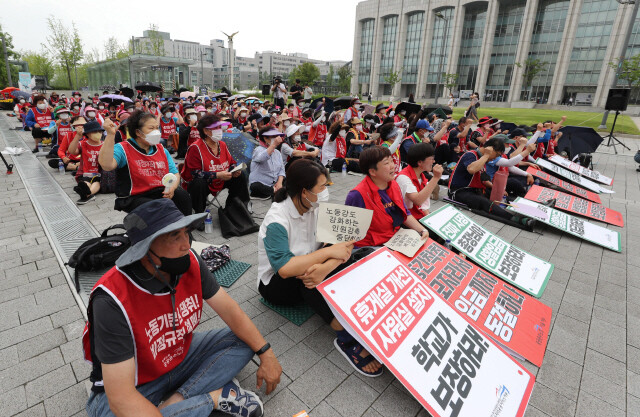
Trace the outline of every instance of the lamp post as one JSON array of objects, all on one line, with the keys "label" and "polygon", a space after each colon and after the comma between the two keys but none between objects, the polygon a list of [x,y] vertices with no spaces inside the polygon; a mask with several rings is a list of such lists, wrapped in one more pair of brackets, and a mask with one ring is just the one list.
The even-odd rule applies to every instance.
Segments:
[{"label": "lamp post", "polygon": [[[627,49],[629,42],[633,29],[634,23],[636,19],[637,14],[640,3],[640,1],[630,0],[616,0],[619,4],[624,5],[634,5],[628,27],[627,27],[624,41],[623,45],[621,49],[621,54],[618,60],[618,65],[610,88],[616,88],[619,77],[622,72],[622,66],[625,59]],[[610,111],[606,110],[603,115],[601,125],[597,128],[602,129],[606,129],[606,124],[609,112]]]},{"label": "lamp post", "polygon": [[449,19],[444,16],[441,12],[436,12],[435,15],[438,18],[443,20],[444,22],[443,44],[440,53],[440,59],[437,78],[435,97],[435,104],[438,104],[439,93],[439,89],[442,73],[443,60],[444,50],[446,48],[448,27],[448,23]]},{"label": "lamp post", "polygon": [[222,32],[228,38],[229,58],[229,91],[232,92],[234,87],[233,85],[234,81],[234,65],[233,42],[233,37],[240,32],[236,31],[236,32],[230,35],[226,34],[227,33]]},{"label": "lamp post", "polygon": [[203,56],[206,55],[206,52],[202,52],[200,53],[201,69],[201,77],[199,81],[200,81],[200,88],[204,87],[204,73],[203,60]]}]

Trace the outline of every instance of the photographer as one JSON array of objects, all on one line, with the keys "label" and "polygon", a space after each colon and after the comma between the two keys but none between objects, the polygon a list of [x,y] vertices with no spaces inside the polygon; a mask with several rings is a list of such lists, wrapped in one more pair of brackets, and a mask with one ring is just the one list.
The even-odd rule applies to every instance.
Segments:
[{"label": "photographer", "polygon": [[274,78],[273,83],[271,90],[273,94],[274,100],[274,104],[282,110],[285,106],[285,96],[287,95],[287,91],[285,86],[282,82],[282,77],[278,76]]}]

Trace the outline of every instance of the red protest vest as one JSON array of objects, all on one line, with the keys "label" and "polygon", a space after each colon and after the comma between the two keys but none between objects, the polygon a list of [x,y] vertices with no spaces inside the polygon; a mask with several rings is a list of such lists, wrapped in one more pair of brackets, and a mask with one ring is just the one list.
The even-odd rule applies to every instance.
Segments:
[{"label": "red protest vest", "polygon": [[146,155],[139,151],[128,141],[124,141],[120,143],[125,153],[131,184],[129,195],[138,195],[162,186],[162,179],[169,171],[167,158],[164,149],[161,144],[156,145],[156,151],[150,155]]},{"label": "red protest vest", "polygon": [[165,122],[163,116],[161,119],[160,117],[160,122],[161,138],[164,139],[168,139],[170,134],[172,134],[176,133],[176,126],[175,122],[172,117],[169,122]]},{"label": "red protest vest", "polygon": [[42,129],[46,129],[52,120],[52,116],[51,111],[48,107],[44,113],[43,112],[42,114],[38,108],[34,106],[32,110],[33,110],[34,115],[36,122],[40,127]]},{"label": "red protest vest", "polygon": [[[425,172],[421,173],[421,177],[422,183],[419,181],[412,166],[408,165],[398,175],[404,175],[408,177],[416,188],[418,192],[422,191],[428,182],[427,178],[424,173]],[[418,220],[427,215],[414,203],[412,207],[409,209],[412,215]]]},{"label": "red protest vest", "polygon": [[187,141],[187,146],[189,146],[196,142],[199,138],[200,140],[200,135],[198,129],[195,127],[190,127],[190,131],[188,140]]},{"label": "red protest vest", "polygon": [[[366,209],[374,210],[374,212],[370,226],[364,239],[355,243],[357,247],[370,246],[379,246],[385,243],[396,233],[399,228],[393,228],[393,219],[386,211],[379,194],[379,189],[367,175],[354,189],[359,192],[363,199]],[[401,209],[404,219],[406,220],[406,213],[404,209],[404,203],[399,185],[394,181],[390,182],[386,191],[394,204]]]},{"label": "red protest vest", "polygon": [[[188,148],[184,164],[181,175],[182,187],[186,190],[192,178],[191,172],[187,172],[187,166],[189,163],[189,169],[198,169],[209,172],[216,172],[227,171],[230,166],[235,164],[236,162],[229,152],[226,144],[222,141],[218,142],[219,146],[219,153],[216,157],[203,140],[199,139]],[[214,179],[209,185],[209,189],[214,196],[224,188],[224,180]],[[192,156],[193,151],[197,154],[201,164],[199,167],[193,167]]]},{"label": "red protest vest", "polygon": [[81,166],[78,173],[81,174],[95,174],[99,172],[98,157],[102,144],[94,145],[89,144],[88,140],[84,140],[81,145]]},{"label": "red protest vest", "polygon": [[57,130],[58,138],[60,138],[63,136],[70,134],[75,133],[70,123],[66,122],[62,122],[58,125]]},{"label": "red protest vest", "polygon": [[[395,170],[396,174],[399,174],[402,169],[402,164],[401,160],[400,147],[398,147],[395,152],[394,151],[391,155],[392,159],[395,165]],[[382,142],[381,146],[389,148],[393,143],[393,141],[386,141]]]},{"label": "red protest vest", "polygon": [[[169,292],[152,294],[138,286],[133,280],[117,267],[112,268],[97,282],[92,291],[89,304],[89,320],[85,326],[82,341],[85,361],[93,362],[91,351],[92,338],[90,333],[92,322],[91,304],[95,290],[99,288],[106,292],[118,305],[127,319],[135,346],[134,357],[136,366],[135,385],[138,386],[154,380],[177,367],[184,359],[188,352],[192,338],[192,333],[199,324],[202,312],[202,288],[199,263],[193,252],[190,252],[190,266],[187,272],[181,276],[179,283],[175,288],[175,311],[172,310],[171,296]],[[175,332],[173,326],[175,316]]]},{"label": "red protest vest", "polygon": [[[486,189],[481,179],[481,175],[482,169],[474,174],[469,184],[460,188],[473,188]],[[457,169],[462,165],[457,164],[451,174],[448,185],[449,189],[451,188],[451,184]],[[466,156],[467,153],[471,153],[475,156],[476,162],[480,157],[478,152],[474,150],[465,153]],[[465,156],[463,155],[462,154],[461,158]],[[461,168],[464,169],[466,168]]]},{"label": "red protest vest", "polygon": [[320,123],[315,127],[311,126],[309,134],[309,139],[315,146],[322,147],[327,133],[327,128],[324,123]]},{"label": "red protest vest", "polygon": [[346,142],[345,138],[344,138],[339,135],[338,134],[335,140],[336,142],[336,158],[346,158],[347,151]]}]

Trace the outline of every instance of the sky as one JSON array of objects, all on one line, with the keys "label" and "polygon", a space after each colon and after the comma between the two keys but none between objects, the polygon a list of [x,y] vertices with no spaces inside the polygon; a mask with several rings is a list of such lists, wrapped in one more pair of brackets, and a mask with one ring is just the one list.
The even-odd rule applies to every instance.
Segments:
[{"label": "sky", "polygon": [[110,0],[103,2],[92,0],[0,0],[0,24],[3,30],[12,35],[15,49],[19,51],[30,50],[40,51],[48,33],[47,18],[53,16],[69,26],[75,21],[86,54],[95,47],[103,56],[105,43],[109,37],[115,36],[122,45],[133,36],[142,36],[142,32],[152,24],[157,25],[160,31],[169,32],[172,39],[186,40],[208,45],[210,40],[225,38],[221,31],[228,33],[240,32],[233,38],[237,56],[253,57],[255,52],[271,50],[283,53],[301,52],[313,59],[350,61],[352,57],[356,6],[359,0],[285,1],[232,0],[228,1],[213,0],[203,2],[156,0]]}]

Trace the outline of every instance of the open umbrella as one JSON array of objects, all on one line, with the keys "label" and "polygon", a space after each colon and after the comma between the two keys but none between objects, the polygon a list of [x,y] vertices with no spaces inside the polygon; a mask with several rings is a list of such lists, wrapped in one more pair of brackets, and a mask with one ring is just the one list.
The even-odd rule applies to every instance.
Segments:
[{"label": "open umbrella", "polygon": [[122,103],[123,102],[131,102],[133,101],[129,98],[122,95],[112,94],[108,94],[100,97],[99,98],[100,101],[109,104],[113,104],[118,105]]},{"label": "open umbrella", "polygon": [[334,110],[334,101],[331,99],[327,97],[321,97],[311,102],[310,107],[311,108],[313,112],[319,110],[322,105],[322,100],[324,99],[325,100],[324,107],[325,113],[327,113],[327,118]]},{"label": "open umbrella", "polygon": [[178,93],[178,94],[186,91],[191,91],[185,87],[181,87],[181,88],[177,90],[173,90]]},{"label": "open umbrella", "polygon": [[410,115],[417,113],[421,110],[421,106],[419,104],[415,103],[405,102],[400,102],[395,108],[395,114],[400,114],[401,111],[406,111],[406,113],[404,117],[409,118]]},{"label": "open umbrella", "polygon": [[241,99],[246,97],[246,95],[242,94],[237,94],[229,97],[228,100],[236,100]]},{"label": "open umbrella", "polygon": [[10,95],[16,99],[24,98],[26,100],[30,100],[28,99],[32,96],[30,94],[23,91],[17,90],[15,90],[11,92]]},{"label": "open umbrella", "polygon": [[135,89],[140,91],[149,92],[156,92],[163,91],[163,89],[159,84],[151,82],[145,81],[144,81],[135,85]]},{"label": "open umbrella", "polygon": [[334,108],[335,111],[349,108],[351,101],[354,97],[348,96],[343,96],[333,100]]},{"label": "open umbrella", "polygon": [[427,113],[431,113],[440,108],[445,114],[450,115],[454,112],[452,110],[449,106],[436,104],[430,104],[426,106],[425,105],[424,109]]},{"label": "open umbrella", "polygon": [[505,122],[504,121],[500,123],[500,128],[502,131],[503,134],[506,131],[511,132],[517,128],[517,126],[515,123]]},{"label": "open umbrella", "polygon": [[253,150],[258,144],[253,137],[248,134],[240,132],[236,133],[231,133],[223,132],[223,140],[226,144],[229,151],[233,158],[239,163],[245,163],[248,167],[251,162]]},{"label": "open umbrella", "polygon": [[190,91],[185,91],[180,93],[180,98],[196,97],[196,94],[194,92]]},{"label": "open umbrella", "polygon": [[131,98],[134,96],[134,90],[128,87],[121,87],[120,89],[121,95]]},{"label": "open umbrella", "polygon": [[14,87],[6,87],[5,89],[1,90],[0,89],[0,93],[9,93],[16,90],[20,90],[18,88]]},{"label": "open umbrella", "polygon": [[581,153],[594,153],[603,140],[603,139],[593,128],[580,126],[564,126],[559,131],[563,133],[559,140],[556,150],[557,153],[564,151],[568,154],[570,159]]}]

